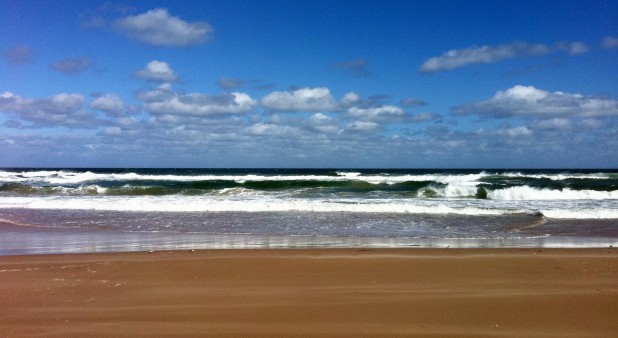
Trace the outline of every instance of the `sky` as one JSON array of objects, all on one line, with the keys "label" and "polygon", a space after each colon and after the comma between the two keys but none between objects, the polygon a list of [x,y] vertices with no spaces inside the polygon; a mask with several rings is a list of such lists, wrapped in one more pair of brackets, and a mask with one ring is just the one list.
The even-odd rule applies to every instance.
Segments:
[{"label": "sky", "polygon": [[170,167],[443,168],[618,168],[618,1],[321,1],[237,1],[54,1],[0,0],[0,167]]}]

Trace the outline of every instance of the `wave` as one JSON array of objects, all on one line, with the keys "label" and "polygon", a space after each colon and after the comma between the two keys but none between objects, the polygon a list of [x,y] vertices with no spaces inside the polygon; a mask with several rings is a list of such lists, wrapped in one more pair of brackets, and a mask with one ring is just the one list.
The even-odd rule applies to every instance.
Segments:
[{"label": "wave", "polygon": [[486,192],[489,199],[502,200],[585,200],[613,200],[618,199],[618,191],[606,191],[584,190],[578,190],[564,189],[560,190],[548,189],[539,189],[526,186],[522,186],[518,187],[514,187]]},{"label": "wave", "polygon": [[215,196],[179,196],[175,195],[159,196],[70,196],[59,198],[55,196],[33,197],[0,197],[0,209],[36,209],[147,212],[157,211],[164,212],[302,212],[355,213],[376,213],[432,215],[500,216],[522,214],[561,219],[618,219],[618,208],[614,206],[592,205],[584,202],[575,204],[555,202],[551,203],[511,202],[497,201],[487,204],[472,201],[426,200],[411,201],[406,199],[389,200],[377,199],[372,200],[360,199],[336,199],[274,198],[253,192],[248,194],[242,189],[228,189],[227,193]]},{"label": "wave", "polygon": [[264,198],[260,195],[255,198],[248,198],[244,195],[240,198],[235,194],[228,198],[209,198],[190,196],[141,196],[128,198],[120,196],[104,197],[92,196],[58,198],[52,197],[10,197],[0,198],[0,208],[51,209],[82,210],[144,211],[195,212],[262,212],[266,211],[337,212],[438,214],[485,215],[499,215],[507,213],[528,213],[524,210],[505,210],[481,208],[471,206],[423,205],[412,204],[405,200],[392,201],[378,200],[369,201],[352,199],[328,200],[284,199]]},{"label": "wave", "polygon": [[327,182],[360,181],[372,184],[396,184],[406,182],[413,182],[432,181],[445,184],[457,182],[474,182],[487,175],[486,173],[459,175],[429,174],[418,175],[404,174],[395,175],[385,174],[365,174],[358,172],[338,172],[334,175],[318,175],[314,174],[304,175],[287,174],[283,175],[245,174],[241,175],[201,174],[184,174],[180,175],[172,174],[157,175],[153,174],[142,174],[133,172],[127,173],[95,173],[90,171],[82,172],[60,171],[13,172],[0,171],[0,182],[39,182],[51,184],[78,184],[88,182],[103,181],[112,182],[125,181],[129,182],[136,181],[158,181],[181,182],[216,181],[231,181],[239,183],[269,181],[316,181]]}]

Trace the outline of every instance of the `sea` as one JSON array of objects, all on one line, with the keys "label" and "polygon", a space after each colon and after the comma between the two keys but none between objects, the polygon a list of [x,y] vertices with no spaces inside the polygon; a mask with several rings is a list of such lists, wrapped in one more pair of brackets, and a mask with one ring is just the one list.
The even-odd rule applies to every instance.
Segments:
[{"label": "sea", "polygon": [[487,247],[606,247],[618,245],[618,170],[460,169],[110,169],[87,168],[74,169],[0,168],[0,255],[54,253],[187,249],[386,247],[482,248]]}]

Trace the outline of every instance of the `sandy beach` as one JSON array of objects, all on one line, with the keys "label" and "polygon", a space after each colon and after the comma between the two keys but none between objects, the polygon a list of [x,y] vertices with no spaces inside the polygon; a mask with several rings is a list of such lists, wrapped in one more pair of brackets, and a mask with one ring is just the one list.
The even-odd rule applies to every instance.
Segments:
[{"label": "sandy beach", "polygon": [[335,249],[295,250],[214,250],[54,255],[0,256],[0,337],[44,336],[48,337],[137,336],[303,336],[346,337],[369,336],[423,336],[586,337],[611,337],[618,331],[618,251],[613,249]]}]

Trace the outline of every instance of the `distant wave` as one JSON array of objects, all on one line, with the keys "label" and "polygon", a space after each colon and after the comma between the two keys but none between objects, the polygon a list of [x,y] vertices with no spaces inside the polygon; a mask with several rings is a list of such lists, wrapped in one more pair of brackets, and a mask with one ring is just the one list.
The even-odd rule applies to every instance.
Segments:
[{"label": "distant wave", "polygon": [[514,213],[536,214],[541,213],[547,217],[583,219],[588,218],[618,218],[618,174],[614,172],[572,172],[560,171],[512,172],[456,170],[445,171],[417,170],[259,170],[176,170],[172,169],[114,170],[4,170],[0,171],[0,208],[144,211],[239,211],[244,212],[275,211],[363,212],[386,213],[480,215],[504,215]]}]

